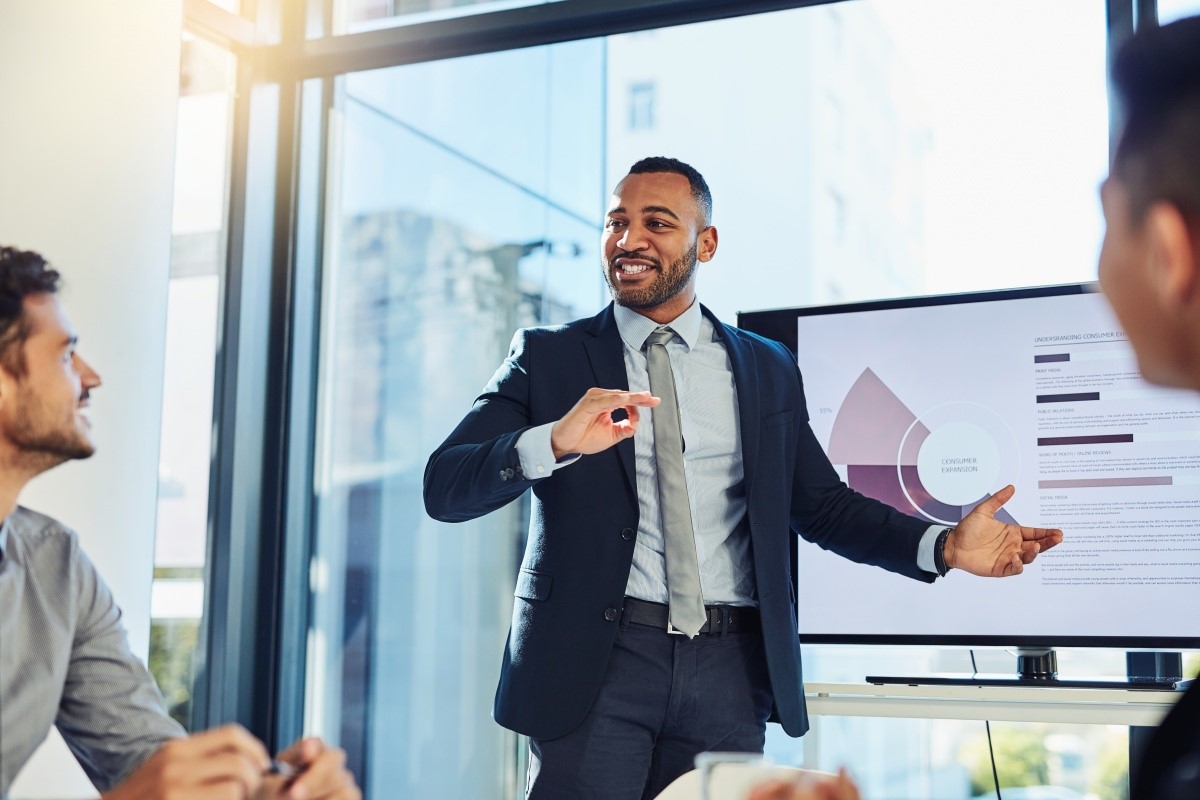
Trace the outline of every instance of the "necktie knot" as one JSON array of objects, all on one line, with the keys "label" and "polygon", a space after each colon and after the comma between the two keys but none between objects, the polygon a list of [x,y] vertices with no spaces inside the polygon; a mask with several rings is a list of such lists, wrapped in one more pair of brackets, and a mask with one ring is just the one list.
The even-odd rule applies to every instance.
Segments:
[{"label": "necktie knot", "polygon": [[676,336],[675,332],[667,327],[658,327],[645,340],[644,348],[648,350],[652,346],[661,344],[665,346],[668,342]]}]

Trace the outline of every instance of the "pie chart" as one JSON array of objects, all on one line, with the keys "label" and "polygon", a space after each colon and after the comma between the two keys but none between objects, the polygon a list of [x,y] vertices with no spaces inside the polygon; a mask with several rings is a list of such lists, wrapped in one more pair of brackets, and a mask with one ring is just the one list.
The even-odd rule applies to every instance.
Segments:
[{"label": "pie chart", "polygon": [[[917,415],[868,367],[852,385],[835,418],[827,451],[833,463],[847,466],[847,484],[856,491],[904,511],[924,517],[935,523],[954,525],[984,499],[1019,473],[1020,459],[1015,434],[999,414],[981,404],[957,401],[939,404]],[[1015,520],[1002,508],[995,518],[1015,525]]]}]

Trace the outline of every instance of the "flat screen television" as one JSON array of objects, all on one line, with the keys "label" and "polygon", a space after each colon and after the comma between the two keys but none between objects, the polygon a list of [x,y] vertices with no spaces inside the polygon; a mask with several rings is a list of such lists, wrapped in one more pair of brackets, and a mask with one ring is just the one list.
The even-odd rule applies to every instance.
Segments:
[{"label": "flat screen television", "polygon": [[803,378],[811,426],[839,473],[852,488],[933,523],[954,524],[988,494],[1012,482],[1017,495],[1001,510],[1004,518],[1028,525],[1063,528],[1067,538],[1015,578],[982,579],[953,571],[932,587],[876,568],[855,564],[801,540],[795,565],[800,637],[806,643],[1191,649],[1200,644],[1200,395],[1151,386],[1142,380],[1131,348],[1103,297],[1092,283],[740,313],[738,326],[784,343],[796,355]]}]

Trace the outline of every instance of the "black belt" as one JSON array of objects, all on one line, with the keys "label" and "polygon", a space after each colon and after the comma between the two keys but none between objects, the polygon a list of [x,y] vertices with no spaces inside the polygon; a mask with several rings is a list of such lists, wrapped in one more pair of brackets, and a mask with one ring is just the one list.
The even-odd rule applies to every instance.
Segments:
[{"label": "black belt", "polygon": [[[716,634],[755,631],[760,630],[760,616],[757,608],[751,607],[720,605],[704,606],[708,619],[700,629],[699,634]],[[628,622],[657,628],[668,631],[669,609],[667,605],[625,597],[624,602],[624,617]]]}]

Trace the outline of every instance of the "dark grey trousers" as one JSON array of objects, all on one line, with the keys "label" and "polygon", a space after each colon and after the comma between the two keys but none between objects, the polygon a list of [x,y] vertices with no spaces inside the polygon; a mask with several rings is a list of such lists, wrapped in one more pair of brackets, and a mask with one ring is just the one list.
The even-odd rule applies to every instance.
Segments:
[{"label": "dark grey trousers", "polygon": [[648,800],[693,766],[694,756],[704,751],[763,752],[765,726],[773,704],[760,632],[701,635],[693,640],[622,620],[601,689],[586,719],[571,733],[553,740],[531,739],[526,797],[530,800]]}]

